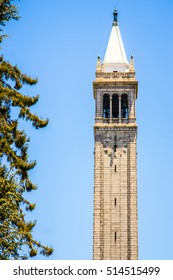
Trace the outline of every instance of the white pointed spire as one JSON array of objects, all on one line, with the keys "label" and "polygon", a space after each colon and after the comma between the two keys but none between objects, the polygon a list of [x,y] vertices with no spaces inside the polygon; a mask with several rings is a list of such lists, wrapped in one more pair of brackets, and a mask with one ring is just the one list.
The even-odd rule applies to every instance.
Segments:
[{"label": "white pointed spire", "polygon": [[112,28],[108,44],[106,52],[102,66],[102,71],[105,72],[111,72],[115,71],[122,72],[127,72],[129,69],[129,64],[126,55],[119,27],[117,18],[118,14],[117,10],[115,10],[113,14],[114,15],[114,19]]}]

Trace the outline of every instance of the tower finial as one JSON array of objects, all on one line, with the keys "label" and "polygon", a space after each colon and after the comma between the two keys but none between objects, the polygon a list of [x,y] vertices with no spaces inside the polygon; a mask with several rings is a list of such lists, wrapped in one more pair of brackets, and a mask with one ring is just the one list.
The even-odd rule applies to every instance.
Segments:
[{"label": "tower finial", "polygon": [[97,61],[96,72],[97,72],[101,71],[101,59],[99,54]]},{"label": "tower finial", "polygon": [[114,26],[118,25],[118,11],[115,7],[115,9],[113,13],[113,25],[116,25]]},{"label": "tower finial", "polygon": [[130,66],[129,70],[131,71],[135,71],[134,64],[134,59],[133,55],[131,55],[130,62]]}]

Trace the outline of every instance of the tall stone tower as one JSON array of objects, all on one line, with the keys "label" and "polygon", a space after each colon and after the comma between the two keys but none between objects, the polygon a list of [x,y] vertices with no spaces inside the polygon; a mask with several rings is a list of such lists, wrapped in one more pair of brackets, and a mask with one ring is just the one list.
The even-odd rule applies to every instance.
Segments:
[{"label": "tall stone tower", "polygon": [[128,63],[121,36],[117,17],[119,16],[116,9],[113,14],[114,17],[109,41],[103,63],[102,64],[99,56],[98,58],[96,72],[96,78],[93,84],[95,103],[95,113],[94,136],[95,140],[94,161],[94,223],[93,260],[134,260],[138,258],[138,237],[137,214],[137,184],[136,145],[137,131],[135,103],[137,97],[138,87],[138,83],[135,77],[134,62],[133,55]]}]

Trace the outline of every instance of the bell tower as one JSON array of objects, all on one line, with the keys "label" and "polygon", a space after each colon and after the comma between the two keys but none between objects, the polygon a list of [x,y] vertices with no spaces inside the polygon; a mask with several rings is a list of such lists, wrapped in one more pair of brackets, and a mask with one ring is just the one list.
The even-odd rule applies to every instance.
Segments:
[{"label": "bell tower", "polygon": [[116,9],[113,14],[113,21],[112,28],[107,48],[104,59],[102,64],[100,57],[98,57],[96,69],[96,78],[93,84],[95,103],[95,113],[94,136],[95,143],[94,154],[94,221],[93,244],[93,260],[134,260],[138,258],[138,236],[137,213],[137,178],[136,147],[137,131],[135,102],[136,102],[138,90],[138,83],[135,76],[134,60],[132,55],[130,59],[130,63],[128,62],[121,36],[118,21],[118,13]]}]

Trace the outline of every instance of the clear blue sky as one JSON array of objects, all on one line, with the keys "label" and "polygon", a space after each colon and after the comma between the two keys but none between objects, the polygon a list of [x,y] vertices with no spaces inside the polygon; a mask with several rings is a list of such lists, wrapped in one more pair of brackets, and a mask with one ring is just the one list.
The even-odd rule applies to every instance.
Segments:
[{"label": "clear blue sky", "polygon": [[32,95],[40,93],[40,101],[32,110],[43,117],[48,117],[50,122],[47,128],[37,131],[27,124],[26,129],[31,137],[30,148],[30,157],[37,160],[38,164],[31,174],[32,180],[38,185],[38,189],[29,196],[30,200],[37,203],[37,208],[29,218],[37,219],[37,225],[34,231],[35,237],[43,243],[54,246],[54,253],[50,259],[92,259],[93,171],[93,160],[94,140],[93,135],[94,113],[94,103],[92,87],[92,82],[95,78],[95,69],[98,53],[103,59],[111,29],[113,8],[117,7],[119,11],[119,24],[128,59],[132,53],[135,59],[135,64],[139,86],[139,94],[137,104],[138,140],[138,180],[139,224],[139,259],[173,259],[173,138],[172,122],[173,118],[173,38],[172,34],[173,26],[173,0],[147,0],[143,1],[135,0],[128,1],[122,0],[89,0],[85,1],[73,0],[58,1],[54,0],[45,1],[41,0],[23,0],[18,3],[21,18],[19,22],[12,21],[7,25],[6,32],[12,36],[3,43],[3,54],[11,63],[16,64],[24,72],[39,79],[38,85],[32,88],[25,88],[23,93]]}]

